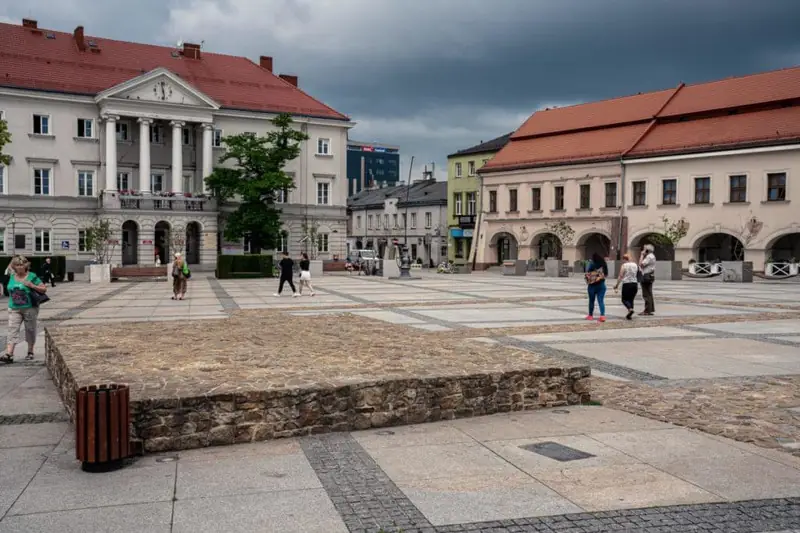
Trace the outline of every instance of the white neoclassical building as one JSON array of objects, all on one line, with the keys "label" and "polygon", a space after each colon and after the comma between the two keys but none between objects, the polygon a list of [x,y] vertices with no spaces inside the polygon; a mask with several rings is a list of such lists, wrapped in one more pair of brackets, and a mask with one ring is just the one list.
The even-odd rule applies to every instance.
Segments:
[{"label": "white neoclassical building", "polygon": [[319,234],[319,257],[325,258],[345,248],[347,192],[346,163],[347,131],[354,124],[345,116],[299,90],[297,76],[273,74],[273,58],[262,56],[257,64],[246,58],[210,53],[189,42],[175,48],[139,44],[87,36],[80,25],[72,34],[38,28],[37,21],[24,20],[22,25],[0,24],[0,118],[6,120],[13,140],[3,151],[12,157],[9,166],[0,166],[0,253],[60,254],[80,264],[93,256],[85,247],[85,230],[98,215],[111,221],[116,234],[115,264],[152,264],[158,256],[163,262],[173,251],[184,250],[190,263],[212,269],[218,253],[235,253],[247,248],[247,242],[227,242],[222,237],[225,215],[236,206],[218,206],[206,194],[204,180],[220,162],[226,136],[244,133],[266,135],[272,128],[271,120],[279,113],[290,112],[297,127],[308,135],[299,157],[287,165],[287,172],[295,178],[295,188],[282,194],[282,222],[286,236],[280,247],[298,254],[304,246],[302,225],[313,223]]}]

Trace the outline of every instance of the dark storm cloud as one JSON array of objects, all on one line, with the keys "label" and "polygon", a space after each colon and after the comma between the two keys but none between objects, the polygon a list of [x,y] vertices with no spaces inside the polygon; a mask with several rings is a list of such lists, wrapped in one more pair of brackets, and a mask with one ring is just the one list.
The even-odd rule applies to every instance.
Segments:
[{"label": "dark storm cloud", "polygon": [[43,26],[70,31],[77,24],[85,24],[87,33],[122,39],[169,44],[180,38],[206,42],[206,49],[256,58],[261,54],[274,55],[279,71],[299,74],[301,87],[359,122],[350,136],[400,145],[405,156],[416,155],[418,161],[435,161],[440,169],[448,153],[515,129],[525,117],[541,106],[569,104],[676,86],[681,81],[693,83],[800,64],[800,0],[146,0],[134,3],[120,0],[31,0],[24,6],[11,0],[0,0],[0,17],[18,19],[28,15],[39,19]]}]

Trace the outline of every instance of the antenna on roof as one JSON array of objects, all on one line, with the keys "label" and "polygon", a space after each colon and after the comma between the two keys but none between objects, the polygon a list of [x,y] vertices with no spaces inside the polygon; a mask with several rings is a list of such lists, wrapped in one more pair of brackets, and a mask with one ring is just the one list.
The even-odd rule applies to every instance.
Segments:
[{"label": "antenna on roof", "polygon": [[179,49],[183,47],[183,39],[179,39],[176,44],[176,48],[178,48]]}]

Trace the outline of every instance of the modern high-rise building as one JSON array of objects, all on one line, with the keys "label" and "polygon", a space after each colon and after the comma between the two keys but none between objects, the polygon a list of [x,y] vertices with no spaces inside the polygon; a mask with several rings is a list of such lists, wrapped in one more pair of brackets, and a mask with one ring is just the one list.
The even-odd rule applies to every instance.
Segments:
[{"label": "modern high-rise building", "polygon": [[319,256],[323,258],[344,248],[347,197],[346,158],[349,118],[298,89],[298,76],[273,73],[273,59],[263,55],[257,64],[243,57],[212,53],[187,42],[174,47],[154,46],[85,35],[82,25],[67,33],[40,28],[35,20],[24,20],[21,25],[0,24],[0,117],[6,121],[13,140],[2,150],[12,158],[9,166],[0,166],[0,253],[63,254],[71,261],[87,263],[93,255],[86,245],[86,230],[98,215],[111,223],[118,246],[111,262],[128,265],[152,264],[157,254],[163,263],[177,247],[183,248],[189,263],[213,267],[218,253],[243,251],[246,242],[227,242],[221,237],[226,214],[236,205],[219,206],[208,195],[203,181],[220,162],[226,136],[247,133],[263,136],[273,129],[271,121],[279,113],[291,113],[296,127],[307,133],[300,156],[286,165],[296,187],[280,197],[285,238],[280,247],[298,254],[304,245],[303,228],[311,218],[318,232]]},{"label": "modern high-rise building", "polygon": [[352,196],[365,189],[373,187],[395,186],[400,179],[399,168],[399,150],[398,146],[381,145],[349,140],[347,146],[347,161],[348,195]]}]

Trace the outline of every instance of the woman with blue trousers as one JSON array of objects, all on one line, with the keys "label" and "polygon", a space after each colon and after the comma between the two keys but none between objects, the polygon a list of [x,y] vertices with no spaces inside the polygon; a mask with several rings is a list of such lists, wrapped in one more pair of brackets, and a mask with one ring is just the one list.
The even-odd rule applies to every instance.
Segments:
[{"label": "woman with blue trousers", "polygon": [[605,304],[606,284],[605,279],[608,275],[608,267],[606,262],[599,254],[594,253],[587,266],[586,274],[587,290],[589,298],[589,313],[586,318],[588,320],[594,320],[595,301],[597,301],[600,313],[599,322],[605,322]]}]

